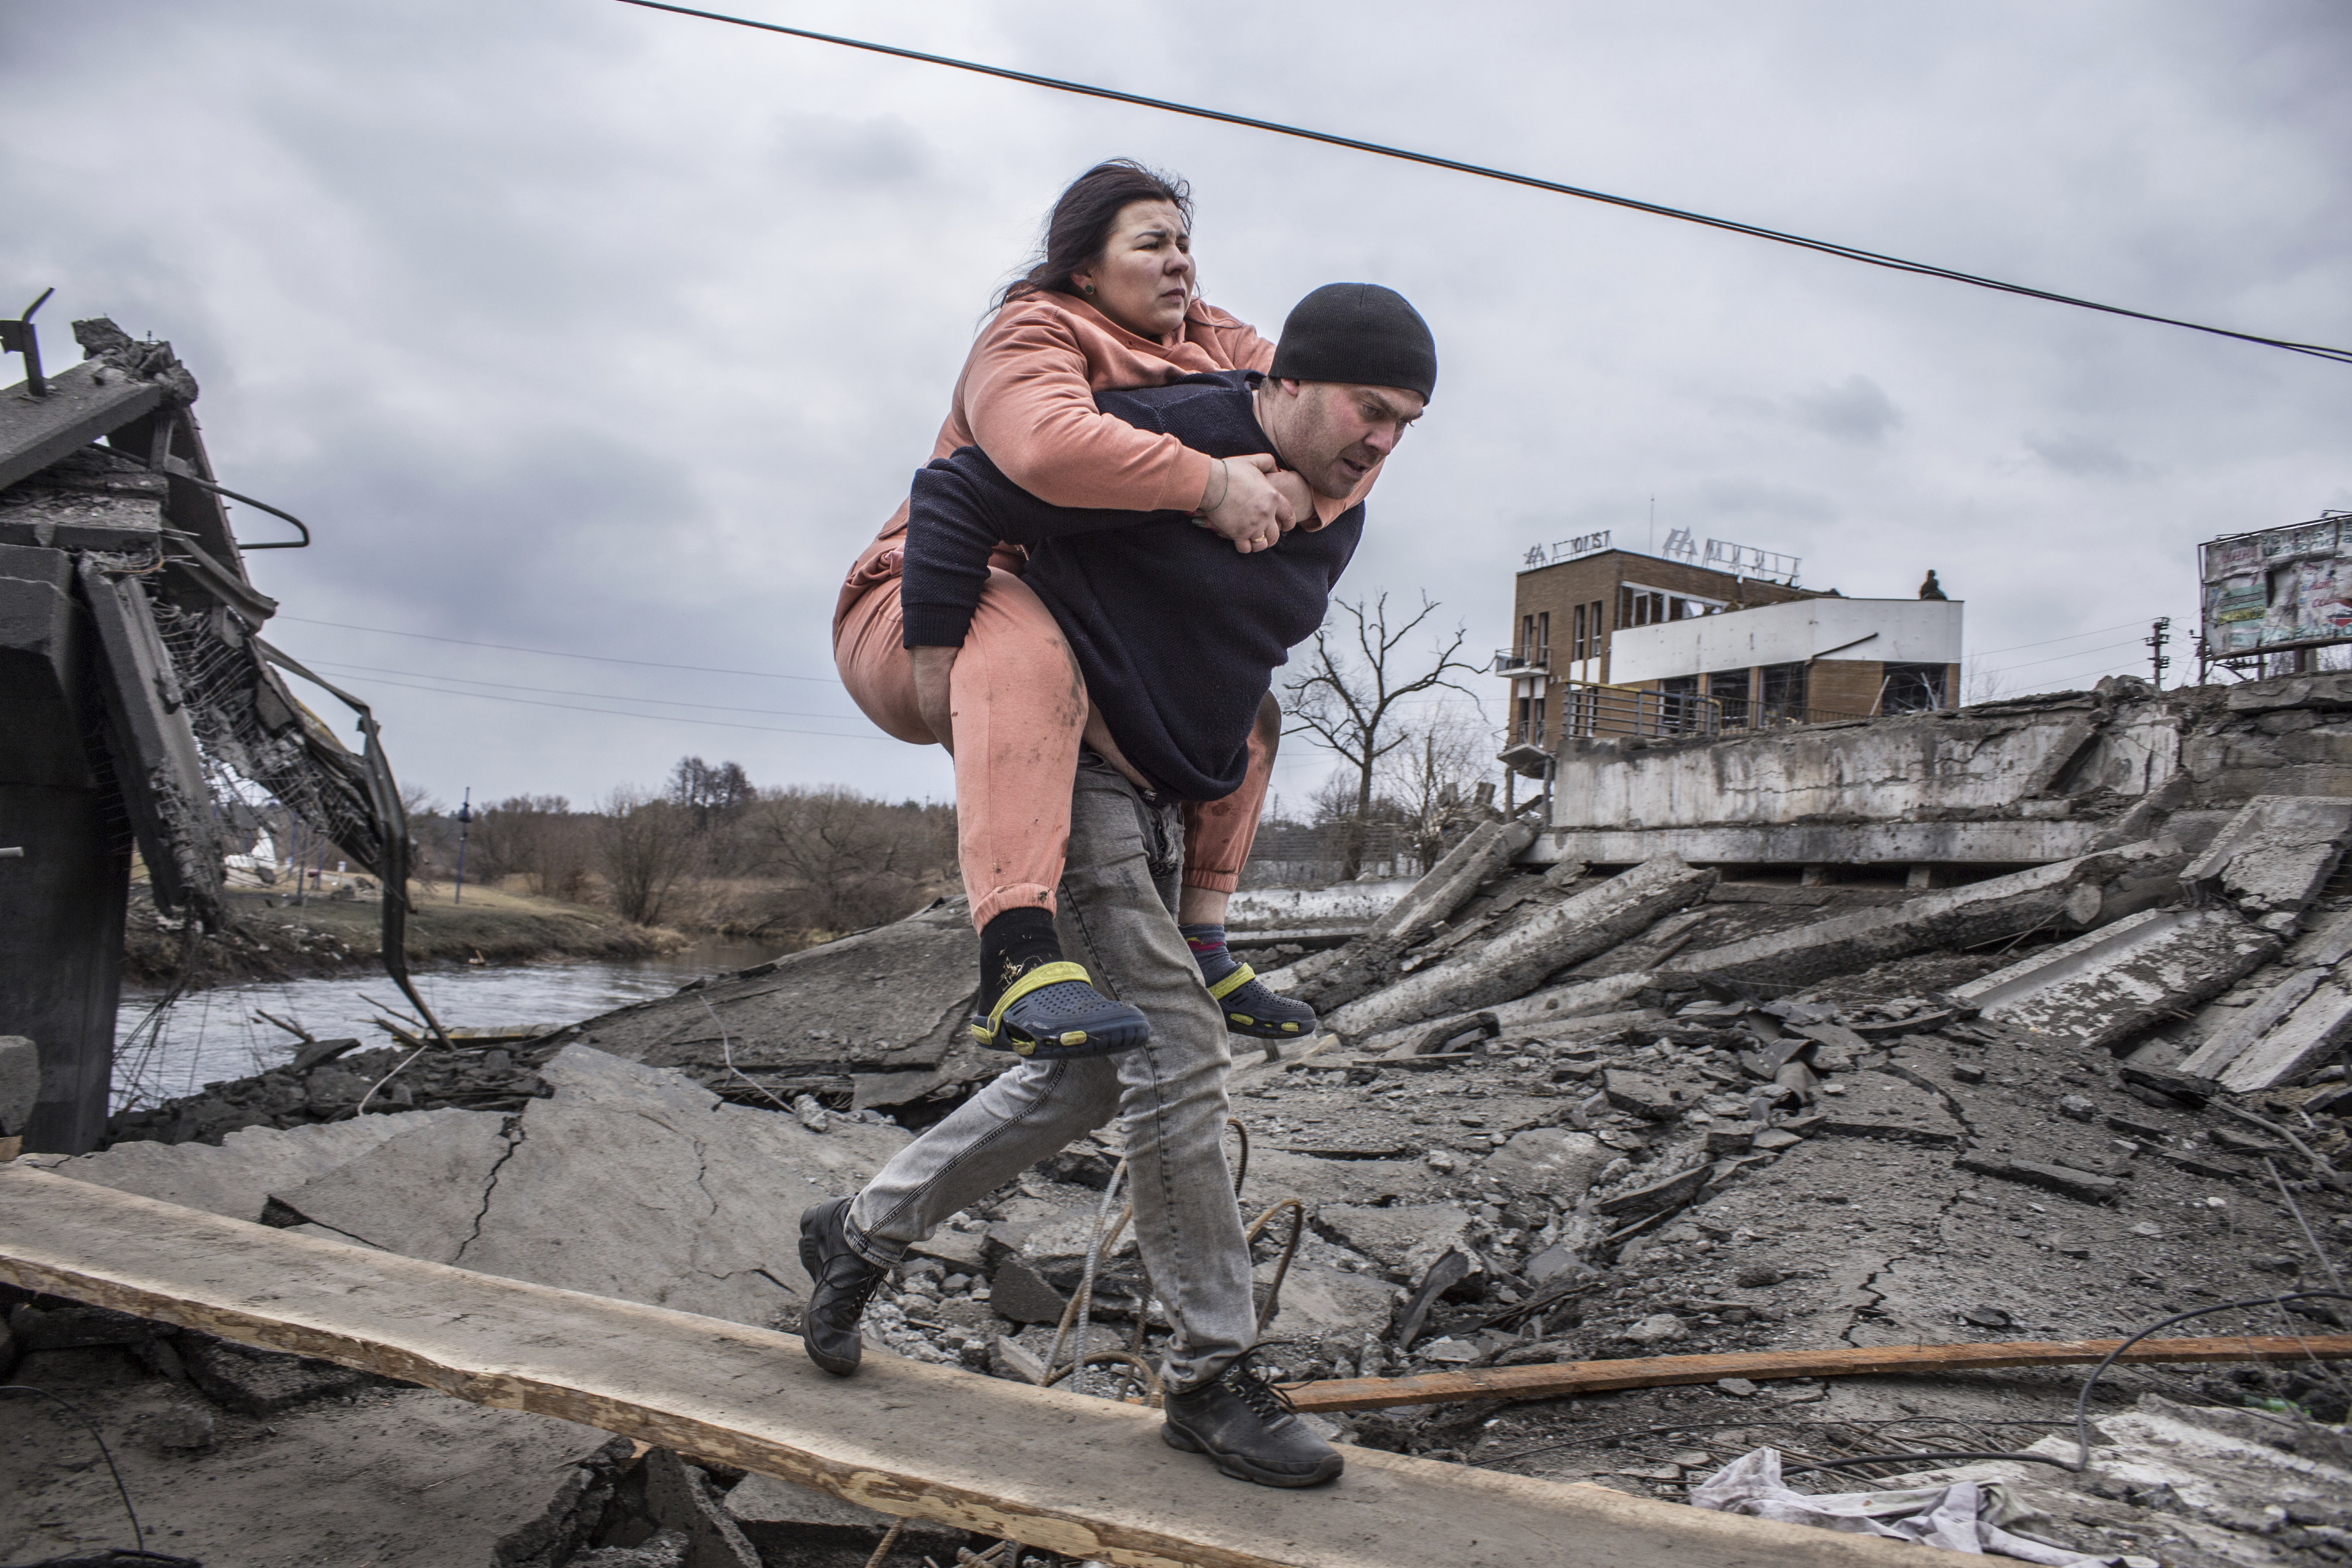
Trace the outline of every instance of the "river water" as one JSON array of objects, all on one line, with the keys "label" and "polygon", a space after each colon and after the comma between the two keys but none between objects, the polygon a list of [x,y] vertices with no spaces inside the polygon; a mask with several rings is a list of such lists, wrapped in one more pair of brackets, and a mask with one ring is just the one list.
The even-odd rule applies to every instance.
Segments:
[{"label": "river water", "polygon": [[[371,1045],[394,1043],[391,1036],[372,1023],[386,1008],[411,1009],[383,971],[370,968],[331,977],[228,985],[186,994],[159,1019],[152,1043],[142,1031],[160,994],[125,991],[118,1013],[114,1110],[191,1094],[215,1081],[245,1078],[289,1060],[300,1044],[295,1037],[255,1016],[265,1011],[323,1038],[356,1036]],[[629,1003],[669,994],[695,977],[747,968],[775,955],[773,949],[755,944],[710,940],[655,959],[576,962],[417,971],[412,979],[445,1027],[549,1026],[577,1021]]]}]

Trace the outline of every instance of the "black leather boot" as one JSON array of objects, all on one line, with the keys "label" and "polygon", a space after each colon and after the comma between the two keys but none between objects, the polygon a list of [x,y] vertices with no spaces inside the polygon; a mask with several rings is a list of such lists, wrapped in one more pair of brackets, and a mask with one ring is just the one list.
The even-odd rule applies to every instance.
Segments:
[{"label": "black leather boot", "polygon": [[1300,1422],[1286,1395],[1264,1379],[1246,1353],[1215,1376],[1185,1390],[1170,1389],[1165,1397],[1163,1440],[1182,1451],[1207,1453],[1223,1474],[1264,1486],[1303,1489],[1337,1479],[1345,1465],[1342,1455]]},{"label": "black leather boot", "polygon": [[845,1226],[851,1198],[837,1198],[809,1207],[801,1219],[800,1259],[813,1284],[810,1300],[803,1316],[801,1333],[808,1355],[823,1371],[845,1377],[857,1370],[863,1349],[858,1321],[876,1290],[889,1270],[866,1259],[847,1244]]}]

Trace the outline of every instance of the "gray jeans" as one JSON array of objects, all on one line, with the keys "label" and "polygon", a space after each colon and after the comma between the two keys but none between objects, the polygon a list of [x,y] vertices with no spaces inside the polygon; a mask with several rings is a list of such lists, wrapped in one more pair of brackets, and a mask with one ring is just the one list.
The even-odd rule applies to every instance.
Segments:
[{"label": "gray jeans", "polygon": [[1076,769],[1066,869],[1057,889],[1057,930],[1066,957],[1084,965],[1102,993],[1137,1005],[1152,1025],[1148,1045],[1116,1056],[1019,1063],[898,1152],[854,1201],[849,1238],[870,1261],[890,1265],[945,1219],[1076,1139],[1118,1116],[1127,1156],[1137,1241],[1155,1289],[1177,1328],[1164,1367],[1170,1383],[1184,1387],[1213,1374],[1255,1342],[1250,1261],[1221,1140],[1229,1112],[1225,1084],[1230,1060],[1226,1026],[1174,921],[1182,852],[1181,816],[1175,802],[1149,800],[1117,772],[1087,753]]}]

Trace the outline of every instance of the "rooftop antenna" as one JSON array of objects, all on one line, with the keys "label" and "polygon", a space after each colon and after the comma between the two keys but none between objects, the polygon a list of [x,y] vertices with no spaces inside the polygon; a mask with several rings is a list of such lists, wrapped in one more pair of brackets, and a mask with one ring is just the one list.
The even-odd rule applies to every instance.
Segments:
[{"label": "rooftop antenna", "polygon": [[33,315],[54,293],[54,287],[47,289],[14,321],[0,321],[0,353],[22,353],[26,363],[27,393],[34,398],[46,398],[48,395],[48,386],[42,369],[36,330],[32,321]]}]

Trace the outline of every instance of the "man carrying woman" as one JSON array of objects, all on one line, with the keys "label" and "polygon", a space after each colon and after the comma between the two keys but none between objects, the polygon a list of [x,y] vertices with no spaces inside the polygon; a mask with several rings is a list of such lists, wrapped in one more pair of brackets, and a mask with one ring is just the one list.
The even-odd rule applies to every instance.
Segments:
[{"label": "man carrying woman", "polygon": [[[1270,750],[1260,721],[1275,667],[1318,626],[1362,528],[1361,491],[1434,387],[1435,351],[1425,322],[1392,290],[1349,283],[1319,289],[1294,310],[1265,369],[1173,370],[1156,385],[1088,398],[1132,437],[1176,444],[1150,461],[1206,463],[1209,481],[1168,480],[1158,509],[1051,505],[982,443],[958,445],[918,476],[893,574],[901,644],[941,653],[928,682],[910,658],[903,700],[936,712],[956,747],[961,803],[968,758],[1004,721],[983,699],[1034,698],[990,668],[968,681],[990,614],[1034,614],[1058,638],[1030,673],[1067,703],[1051,714],[1079,732],[1055,801],[1017,801],[1034,818],[1052,805],[1067,850],[1025,904],[1005,902],[1008,878],[973,885],[997,992],[978,1026],[1006,1032],[1026,1058],[898,1154],[858,1196],[819,1205],[803,1217],[802,1258],[815,1286],[802,1330],[811,1358],[838,1375],[855,1372],[860,1354],[857,1321],[874,1289],[916,1239],[1038,1160],[1117,1116],[1121,1125],[1142,1260],[1175,1329],[1166,1351],[1166,1440],[1244,1479],[1281,1487],[1314,1486],[1340,1473],[1341,1457],[1300,1424],[1250,1362],[1255,1333],[1248,1254],[1221,1151],[1232,995],[1222,998],[1178,921],[1206,879],[1237,874],[1234,827],[1206,811],[1262,783]],[[1312,526],[1284,533],[1284,505],[1221,528],[1216,514],[1246,473]],[[1006,909],[1042,910],[1055,893],[1054,918],[989,938]],[[1105,1026],[1087,1009],[1104,1004],[1134,1011],[1141,1028]],[[997,564],[1009,542],[1029,552],[1023,583]],[[1035,1026],[1010,1029],[1021,999],[1042,998]],[[1032,724],[1007,742],[1037,741],[1045,725]],[[1237,832],[1244,856],[1256,805]],[[1302,492],[1292,505],[1268,474]]]},{"label": "man carrying woman", "polygon": [[[1198,299],[1186,187],[1129,162],[1093,168],[1061,195],[1049,222],[1044,258],[1012,287],[968,355],[932,457],[975,446],[1022,489],[1055,506],[1192,513],[1240,553],[1266,551],[1292,526],[1318,527],[1364,498],[1373,474],[1345,498],[1318,497],[1265,457],[1220,460],[1168,435],[1138,428],[1096,406],[1098,390],[1160,385],[1186,374],[1267,368],[1274,349],[1251,328]],[[904,741],[947,745],[955,756],[960,860],[982,950],[977,1031],[989,1045],[1018,1049],[1076,1032],[1110,1051],[1135,1045],[1147,1026],[1133,1007],[1061,977],[1007,1000],[1003,993],[1024,975],[1020,955],[1050,942],[1071,780],[1082,741],[1116,761],[1061,631],[1022,579],[1025,552],[1003,544],[960,647],[909,637],[899,597],[908,511],[903,506],[859,557],[842,590],[835,616],[835,657],[846,689],[878,727]],[[1180,920],[1234,1031],[1275,1039],[1312,1036],[1314,1013],[1260,984],[1225,952],[1223,920],[1263,811],[1280,727],[1278,706],[1268,697],[1252,733],[1249,764],[1227,797],[1188,803]]]}]

